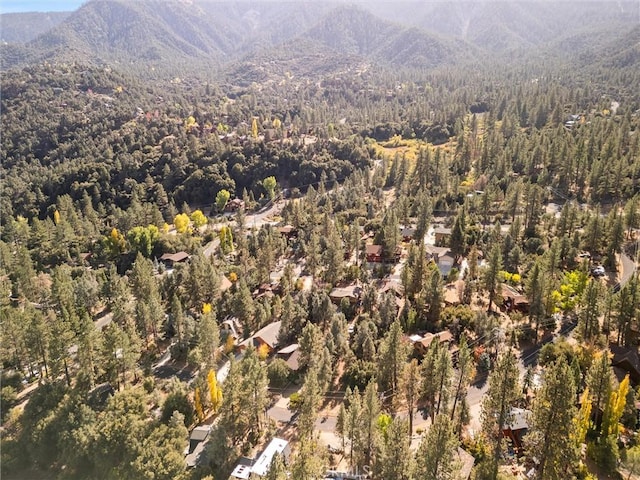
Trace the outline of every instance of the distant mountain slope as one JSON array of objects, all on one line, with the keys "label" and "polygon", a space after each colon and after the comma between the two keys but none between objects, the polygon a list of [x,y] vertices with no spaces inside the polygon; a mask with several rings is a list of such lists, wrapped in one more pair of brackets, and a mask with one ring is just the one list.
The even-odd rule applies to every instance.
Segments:
[{"label": "distant mountain slope", "polygon": [[225,62],[264,45],[271,46],[288,40],[311,26],[330,8],[331,3],[259,2],[223,2],[172,0],[91,0],[54,27],[19,49],[5,46],[2,53],[4,68],[49,60],[101,63],[116,63],[135,64],[139,67],[165,68],[170,65],[180,68],[195,67],[202,61],[209,65]]},{"label": "distant mountain slope", "polygon": [[360,8],[342,7],[333,11],[315,26],[304,34],[304,38],[315,40],[337,52],[363,56],[375,61],[398,66],[411,66],[434,67],[470,58],[469,52],[475,48],[462,41],[441,38],[416,28],[409,28],[382,19]]},{"label": "distant mountain slope", "polygon": [[84,5],[59,26],[36,39],[28,45],[37,52],[57,51],[61,55],[81,56],[83,60],[120,61],[161,61],[177,56],[196,58],[201,57],[215,57],[221,54],[235,39],[232,32],[221,32],[206,21],[206,17],[198,7],[188,6],[181,2],[169,0],[142,1],[136,2],[116,0],[94,0]]},{"label": "distant mountain slope", "polygon": [[26,43],[32,40],[55,27],[64,21],[73,12],[31,12],[27,13],[12,13],[0,14],[0,41],[10,43]]},{"label": "distant mountain slope", "polygon": [[46,61],[53,62],[126,65],[128,70],[143,75],[183,76],[188,73],[215,72],[237,68],[244,63],[250,67],[246,80],[267,75],[270,67],[261,66],[259,58],[275,58],[276,70],[310,71],[312,65],[320,69],[342,68],[343,59],[352,57],[393,67],[427,68],[464,63],[498,55],[507,60],[532,53],[550,55],[561,62],[597,48],[606,43],[610,35],[632,28],[639,20],[636,2],[518,1],[465,0],[461,1],[363,3],[359,6],[348,6],[339,2],[167,0],[90,0],[59,23],[28,43],[0,45],[0,57],[3,69]]},{"label": "distant mountain slope", "polygon": [[367,3],[367,8],[376,15],[407,25],[411,25],[447,36],[451,36],[464,39],[475,45],[493,52],[503,52],[537,47],[579,31],[587,34],[614,25],[630,27],[640,21],[637,1],[623,1],[611,2],[599,0],[589,1],[572,0],[550,1],[519,1],[463,0],[457,1],[415,2],[409,1]]}]

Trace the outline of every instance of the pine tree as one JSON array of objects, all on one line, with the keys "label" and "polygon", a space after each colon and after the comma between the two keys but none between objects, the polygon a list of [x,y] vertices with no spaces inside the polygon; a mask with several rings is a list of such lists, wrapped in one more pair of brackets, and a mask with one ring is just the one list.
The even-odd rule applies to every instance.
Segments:
[{"label": "pine tree", "polygon": [[378,356],[379,373],[378,380],[381,390],[385,391],[385,396],[389,396],[397,403],[398,400],[396,396],[399,392],[402,370],[406,362],[408,354],[408,350],[406,345],[403,340],[403,332],[399,321],[397,319],[391,326],[384,338],[380,346]]},{"label": "pine tree", "polygon": [[592,365],[587,374],[587,378],[586,383],[591,395],[591,401],[593,410],[595,414],[595,428],[599,430],[603,419],[603,413],[609,400],[612,388],[611,367],[608,352],[603,351],[598,353]]},{"label": "pine tree", "polygon": [[459,403],[465,403],[466,401],[467,390],[475,372],[472,355],[466,340],[466,336],[462,335],[459,343],[458,362],[456,373],[456,377],[454,381],[455,388],[453,392],[453,403],[451,411],[451,420],[454,421],[457,407]]},{"label": "pine tree", "polygon": [[406,420],[395,418],[386,429],[380,455],[376,463],[376,469],[379,473],[379,477],[388,480],[409,480],[412,468],[412,456],[410,450],[410,438],[408,425]]},{"label": "pine tree", "polygon": [[546,369],[542,386],[538,392],[534,401],[530,426],[525,442],[529,451],[538,458],[538,478],[553,480],[566,478],[567,470],[577,461],[577,453],[574,440],[574,425],[575,407],[573,406],[575,391],[572,372],[565,359],[563,357]]},{"label": "pine tree", "polygon": [[282,455],[276,454],[273,459],[266,477],[266,480],[287,480],[287,473],[285,464]]},{"label": "pine tree", "polygon": [[450,352],[441,346],[437,339],[434,339],[431,344],[422,364],[422,382],[421,397],[426,404],[430,415],[433,420],[438,413],[447,411],[450,397],[452,375],[453,371]]},{"label": "pine tree", "polygon": [[515,357],[512,351],[508,350],[500,355],[494,369],[490,374],[488,380],[489,387],[482,404],[482,418],[483,430],[488,440],[491,450],[492,457],[490,461],[490,478],[494,480],[498,479],[498,463],[502,454],[503,436],[502,427],[510,423],[511,415],[511,410],[521,391],[518,382],[519,376]]},{"label": "pine tree", "polygon": [[459,464],[456,460],[456,454],[459,443],[453,429],[453,424],[446,415],[439,415],[435,417],[432,425],[426,435],[421,442],[416,455],[417,462],[416,471],[416,478],[434,480],[456,480],[459,469]]},{"label": "pine tree", "polygon": [[499,273],[502,269],[502,259],[499,245],[494,245],[490,253],[488,261],[489,261],[488,265],[484,273],[484,288],[488,295],[489,304],[488,305],[488,311],[491,311],[491,308],[494,302],[500,293],[500,284]]},{"label": "pine tree", "polygon": [[413,433],[413,418],[416,405],[419,397],[419,393],[422,382],[420,369],[416,359],[413,359],[405,365],[404,369],[402,382],[404,395],[407,406],[409,418],[409,425],[408,432],[410,438]]},{"label": "pine tree", "polygon": [[215,365],[217,350],[220,343],[220,334],[218,325],[213,312],[211,311],[203,314],[197,326],[197,334],[198,344],[200,349],[201,357],[206,369],[210,369]]}]

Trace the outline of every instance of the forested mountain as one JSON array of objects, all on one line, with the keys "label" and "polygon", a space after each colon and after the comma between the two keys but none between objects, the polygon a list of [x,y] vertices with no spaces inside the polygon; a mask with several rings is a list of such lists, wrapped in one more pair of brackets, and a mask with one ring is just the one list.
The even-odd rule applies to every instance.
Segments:
[{"label": "forested mountain", "polygon": [[510,2],[472,1],[439,2],[401,2],[402,8],[397,8],[388,3],[382,2],[368,4],[370,11],[403,24],[412,25],[447,36],[464,39],[473,44],[496,53],[526,49],[537,48],[567,36],[581,34],[586,42],[603,29],[611,33],[625,25],[629,28],[638,22],[639,15],[636,2],[629,1],[615,2],[596,1],[592,2],[566,1],[553,2],[541,1],[516,1]]},{"label": "forested mountain", "polygon": [[473,48],[460,41],[445,40],[415,28],[406,28],[394,23],[385,21],[362,9],[350,7],[342,7],[332,11],[319,23],[301,37],[318,41],[334,50],[336,54],[357,54],[373,61],[400,66],[427,68],[444,65],[452,65],[471,58]]},{"label": "forested mountain", "polygon": [[570,55],[598,44],[608,36],[637,25],[638,15],[634,2],[617,2],[614,9],[608,2],[436,2],[365,3],[355,7],[333,2],[226,2],[162,0],[92,0],[44,32],[41,15],[14,14],[2,20],[12,26],[34,24],[33,28],[22,28],[23,32],[42,31],[41,35],[23,45],[11,44],[14,37],[9,36],[10,45],[3,45],[3,65],[8,67],[47,60],[101,63],[118,62],[144,75],[151,69],[171,74],[187,69],[193,72],[199,68],[216,69],[243,56],[270,50],[290,49],[292,44],[304,42],[311,51],[328,46],[337,54],[357,54],[382,63],[422,68],[462,62],[488,54],[520,52],[543,48],[546,55]]},{"label": "forested mountain", "polygon": [[32,40],[63,22],[73,12],[29,12],[27,13],[10,13],[0,14],[0,41],[10,43],[25,43]]}]

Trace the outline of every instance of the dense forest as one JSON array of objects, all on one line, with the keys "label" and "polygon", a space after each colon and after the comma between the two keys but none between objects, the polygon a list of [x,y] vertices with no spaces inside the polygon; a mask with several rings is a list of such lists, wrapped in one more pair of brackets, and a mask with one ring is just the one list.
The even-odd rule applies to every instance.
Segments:
[{"label": "dense forest", "polygon": [[[479,46],[484,31],[471,30],[470,39],[439,39],[413,25],[398,27],[359,9],[340,7],[331,14],[342,21],[313,23],[314,12],[298,13],[299,31],[261,31],[281,47],[248,52],[249,34],[226,67],[210,60],[179,72],[188,52],[163,71],[140,73],[148,67],[55,57],[2,71],[0,276],[2,471],[7,478],[201,479],[228,478],[241,458],[258,454],[275,435],[292,444],[291,458],[275,457],[265,479],[336,478],[340,469],[384,480],[520,478],[521,467],[539,479],[631,477],[640,471],[640,446],[636,444],[639,393],[640,283],[636,274],[640,223],[640,78],[637,25],[608,38],[614,18],[589,41],[546,32],[549,42],[518,56],[533,38],[507,37],[512,47]],[[190,465],[190,435],[203,425],[209,429],[201,457]],[[10,58],[34,59],[47,36],[23,45],[29,56],[4,47]],[[78,11],[95,22],[111,2],[94,0]],[[523,438],[513,434],[518,412],[526,412],[527,431]],[[243,29],[230,22],[221,50]],[[86,18],[73,14],[54,28],[69,28]],[[80,38],[75,30],[51,30],[59,38]],[[427,62],[414,55],[436,51]],[[175,17],[193,22],[193,11]],[[148,4],[132,8],[149,16]],[[160,19],[145,31],[160,32]],[[545,9],[539,24],[551,25]],[[233,8],[220,15],[236,19]],[[266,332],[277,325],[270,344]]]}]

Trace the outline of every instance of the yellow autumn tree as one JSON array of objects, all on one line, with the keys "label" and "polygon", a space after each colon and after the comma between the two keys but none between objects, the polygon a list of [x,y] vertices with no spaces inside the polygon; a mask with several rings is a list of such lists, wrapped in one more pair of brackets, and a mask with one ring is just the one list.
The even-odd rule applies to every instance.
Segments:
[{"label": "yellow autumn tree", "polygon": [[189,225],[190,221],[189,216],[185,213],[181,213],[183,214],[178,214],[174,219],[174,224],[177,232],[179,233],[183,233],[187,232]]},{"label": "yellow autumn tree", "polygon": [[206,315],[212,311],[212,305],[209,303],[204,303],[202,309],[202,313]]},{"label": "yellow autumn tree", "polygon": [[60,222],[61,217],[59,211],[57,210],[55,210],[53,214],[53,220],[55,225],[58,225]]},{"label": "yellow autumn tree", "polygon": [[257,119],[255,118],[253,118],[251,130],[253,139],[258,137],[258,130]]},{"label": "yellow autumn tree", "polygon": [[196,228],[199,228],[207,224],[207,219],[206,217],[201,210],[195,210],[191,215],[191,220]]},{"label": "yellow autumn tree", "polygon": [[194,397],[195,409],[200,423],[204,421],[204,416],[203,409],[200,396],[200,388],[196,386],[195,393],[195,399]]},{"label": "yellow autumn tree", "polygon": [[212,409],[215,414],[221,406],[223,397],[222,393],[222,389],[218,386],[217,381],[216,375],[213,369],[210,369],[207,378],[211,402]]},{"label": "yellow autumn tree", "polygon": [[235,343],[232,335],[228,335],[226,339],[224,349],[224,353],[227,354],[233,351]]},{"label": "yellow autumn tree", "polygon": [[581,406],[574,420],[574,429],[575,443],[578,447],[585,442],[587,433],[591,425],[591,419],[592,404],[590,398],[590,392],[588,386],[584,391],[580,398],[580,404]]},{"label": "yellow autumn tree", "polygon": [[603,436],[616,435],[619,433],[619,423],[625,408],[627,395],[629,390],[629,376],[627,375],[620,383],[618,389],[612,392],[610,396],[609,401],[605,409],[604,418],[601,432]]},{"label": "yellow autumn tree", "polygon": [[261,360],[266,360],[269,354],[269,347],[265,344],[261,344],[258,348],[257,350],[258,356]]},{"label": "yellow autumn tree", "polygon": [[126,250],[127,245],[125,237],[114,227],[109,234],[103,238],[103,245],[108,254],[111,258],[115,258]]}]

